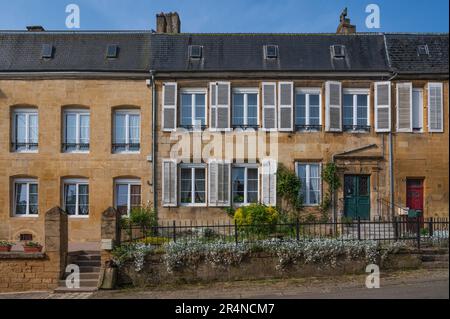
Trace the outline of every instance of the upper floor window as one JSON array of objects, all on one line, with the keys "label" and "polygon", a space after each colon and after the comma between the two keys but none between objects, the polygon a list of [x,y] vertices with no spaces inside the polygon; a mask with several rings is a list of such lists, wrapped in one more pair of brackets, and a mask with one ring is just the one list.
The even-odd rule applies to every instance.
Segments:
[{"label": "upper floor window", "polygon": [[117,153],[130,152],[140,152],[140,114],[139,110],[121,110],[114,113],[114,127],[113,148],[113,152]]},{"label": "upper floor window", "polygon": [[181,101],[180,105],[181,111],[181,115],[180,126],[188,128],[198,127],[200,128],[206,126],[206,90],[201,89],[197,90],[181,90]]},{"label": "upper floor window", "polygon": [[65,210],[69,216],[89,216],[89,185],[87,180],[64,180],[64,206]]},{"label": "upper floor window", "polygon": [[369,112],[369,90],[361,89],[344,89],[343,96],[343,131],[370,131]]},{"label": "upper floor window", "polygon": [[38,215],[38,185],[37,180],[33,179],[18,179],[14,181],[14,201],[13,205],[14,207],[13,212],[14,216],[34,216]]},{"label": "upper floor window", "polygon": [[232,117],[232,125],[235,127],[258,127],[258,104],[258,89],[234,89],[233,92]]},{"label": "upper floor window", "polygon": [[412,117],[413,131],[416,132],[422,132],[423,130],[423,90],[421,89],[413,89],[412,92]]},{"label": "upper floor window", "polygon": [[13,114],[13,126],[12,147],[13,151],[18,152],[36,152],[38,149],[38,114],[37,110],[29,109],[16,109]]},{"label": "upper floor window", "polygon": [[304,204],[309,206],[314,205],[320,204],[321,198],[321,165],[318,163],[297,163],[297,174],[301,182],[301,194]]},{"label": "upper floor window", "polygon": [[185,166],[180,166],[180,203],[183,205],[197,205],[206,204],[206,169],[203,165],[199,165],[192,166],[189,165]]},{"label": "upper floor window", "polygon": [[259,199],[258,194],[259,185],[258,184],[259,178],[258,167],[236,166],[232,168],[232,196],[234,204],[244,204],[257,203]]},{"label": "upper floor window", "polygon": [[299,89],[296,93],[295,118],[295,125],[298,130],[321,130],[321,100],[320,89]]},{"label": "upper floor window", "polygon": [[85,152],[89,151],[90,144],[90,116],[89,111],[85,110],[65,110],[64,113],[64,139],[62,147],[63,152]]},{"label": "upper floor window", "polygon": [[133,208],[137,208],[141,206],[141,184],[140,180],[136,180],[132,179],[130,180],[122,179],[118,179],[115,183],[115,206],[119,213],[123,215],[129,215],[129,214]]}]

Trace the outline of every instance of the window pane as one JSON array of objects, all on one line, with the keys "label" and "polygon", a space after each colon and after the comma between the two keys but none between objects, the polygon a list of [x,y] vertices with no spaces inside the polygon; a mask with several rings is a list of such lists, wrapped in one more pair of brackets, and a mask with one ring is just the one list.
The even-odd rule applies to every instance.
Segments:
[{"label": "window pane", "polygon": [[126,126],[125,127],[126,115],[124,114],[115,114],[115,128],[114,143],[119,144],[125,144],[126,142],[126,134],[125,130]]},{"label": "window pane", "polygon": [[[86,115],[80,115],[80,143],[83,144],[89,144],[90,136],[90,115]],[[84,147],[82,148],[86,148],[88,147]]]},{"label": "window pane", "polygon": [[242,94],[233,94],[233,125],[243,125],[244,123],[244,95]]},{"label": "window pane", "polygon": [[181,97],[181,125],[193,125],[192,120],[192,94],[182,94]]},{"label": "window pane", "polygon": [[66,143],[76,143],[76,115],[74,114],[66,114]]},{"label": "window pane", "polygon": [[[200,125],[206,125],[205,106],[205,94],[196,94],[195,99],[196,106],[195,113],[196,119],[197,121],[201,121]],[[194,125],[196,124],[195,122]]]},{"label": "window pane", "polygon": [[309,199],[309,203],[307,203],[311,205],[315,204],[319,204],[320,188],[320,165],[316,164],[312,164],[308,167],[310,167],[310,180]]},{"label": "window pane", "polygon": [[298,177],[300,178],[301,182],[301,190],[300,194],[302,197],[305,204],[306,204],[306,190],[307,186],[306,181],[306,170],[307,166],[304,164],[298,164]]},{"label": "window pane", "polygon": [[30,183],[29,186],[29,214],[38,214],[38,185],[34,183]]},{"label": "window pane", "polygon": [[192,169],[190,168],[181,168],[180,173],[180,183],[181,181],[180,190],[181,194],[180,195],[180,199],[181,203],[192,203]]},{"label": "window pane", "polygon": [[344,97],[343,116],[343,125],[350,126],[354,125],[353,124],[353,95],[347,94],[345,94]]},{"label": "window pane", "polygon": [[116,187],[116,204],[117,208],[125,206],[127,209],[128,207],[128,185],[126,184],[117,184]]},{"label": "window pane", "polygon": [[423,105],[422,94],[420,91],[414,90],[413,93],[413,128],[417,130],[423,129],[422,128],[423,124],[422,123]]},{"label": "window pane", "polygon": [[309,124],[312,125],[320,125],[320,96],[317,94],[311,94],[309,97],[309,103],[310,101],[309,110],[309,118],[310,116]]},{"label": "window pane", "polygon": [[233,168],[232,180],[233,186],[233,202],[236,203],[244,203],[245,179],[245,168]]},{"label": "window pane", "polygon": [[248,94],[247,97],[248,108],[247,109],[247,118],[248,116],[247,123],[249,125],[257,125],[257,96],[259,95],[255,94]]},{"label": "window pane", "polygon": [[75,215],[76,213],[76,184],[66,184],[65,187],[65,205],[66,211],[68,215]]},{"label": "window pane", "polygon": [[139,144],[140,142],[140,115],[132,114],[134,115],[129,115],[129,143],[132,144]]},{"label": "window pane", "polygon": [[79,188],[79,197],[78,202],[79,200],[78,210],[78,214],[84,216],[89,215],[89,186],[84,184],[78,186]]},{"label": "window pane", "polygon": [[254,203],[258,201],[258,169],[249,168],[247,171],[247,200],[248,203]]},{"label": "window pane", "polygon": [[25,183],[16,183],[15,186],[15,205],[16,203],[15,214],[18,215],[24,215],[26,214],[27,200],[27,184]]},{"label": "window pane", "polygon": [[206,195],[205,188],[206,190],[205,181],[206,183],[205,176],[205,169],[203,168],[196,168],[195,171],[195,203],[205,203],[206,201]]},{"label": "window pane", "polygon": [[296,97],[295,122],[296,125],[306,125],[306,95],[304,94],[297,94]]},{"label": "window pane", "polygon": [[26,141],[26,115],[24,114],[16,114],[16,142],[19,143],[25,143]]},{"label": "window pane", "polygon": [[141,205],[141,186],[139,185],[131,185],[130,188],[131,192],[130,197],[131,208],[140,207]]},{"label": "window pane", "polygon": [[[30,114],[29,117],[29,134],[28,139],[29,137],[29,143],[33,143],[37,144],[38,142],[38,118],[37,114]],[[36,149],[36,146],[33,146],[32,149]]]},{"label": "window pane", "polygon": [[367,126],[368,107],[367,103],[368,99],[368,95],[357,95],[357,125],[366,126]]}]

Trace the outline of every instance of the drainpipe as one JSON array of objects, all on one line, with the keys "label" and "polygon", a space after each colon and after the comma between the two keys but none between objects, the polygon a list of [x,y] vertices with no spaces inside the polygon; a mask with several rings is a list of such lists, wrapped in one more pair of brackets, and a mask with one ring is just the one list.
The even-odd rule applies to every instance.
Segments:
[{"label": "drainpipe", "polygon": [[[395,192],[394,183],[394,178],[393,157],[393,139],[392,126],[389,132],[389,168],[390,190],[390,212],[392,220],[393,220],[395,216],[394,199],[394,190]],[[398,77],[398,73],[396,73],[388,80],[391,81]],[[392,111],[391,109],[391,113],[392,115]]]},{"label": "drainpipe", "polygon": [[156,130],[157,125],[156,121],[157,117],[156,89],[155,78],[155,73],[152,69],[150,72],[151,77],[152,97],[152,176],[153,198],[153,209],[158,217],[157,192],[157,177],[156,179],[157,173],[157,128]]}]

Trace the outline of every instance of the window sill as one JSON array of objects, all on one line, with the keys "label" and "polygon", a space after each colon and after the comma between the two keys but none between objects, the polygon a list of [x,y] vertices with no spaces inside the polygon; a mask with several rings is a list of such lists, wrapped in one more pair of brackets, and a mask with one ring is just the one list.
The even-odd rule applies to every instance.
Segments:
[{"label": "window sill", "polygon": [[134,152],[130,151],[125,151],[123,152],[114,152],[111,154],[116,155],[139,155],[142,153],[139,151]]},{"label": "window sill", "polygon": [[13,218],[24,219],[28,218],[33,219],[39,218],[39,214],[35,215],[14,215],[10,217]]},{"label": "window sill", "polygon": [[40,152],[38,151],[11,151],[11,153],[16,154],[37,154]]},{"label": "window sill", "polygon": [[68,218],[71,219],[79,219],[84,220],[89,219],[89,215],[85,216],[79,215],[68,215]]},{"label": "window sill", "polygon": [[90,151],[65,151],[63,152],[61,153],[63,154],[90,154]]},{"label": "window sill", "polygon": [[206,203],[198,204],[193,204],[181,203],[177,206],[182,207],[207,207],[207,204]]}]

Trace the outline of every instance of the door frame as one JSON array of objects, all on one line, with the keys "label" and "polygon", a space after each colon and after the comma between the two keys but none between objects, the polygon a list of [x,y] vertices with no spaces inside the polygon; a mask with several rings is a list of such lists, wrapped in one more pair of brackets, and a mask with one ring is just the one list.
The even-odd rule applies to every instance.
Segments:
[{"label": "door frame", "polygon": [[416,180],[416,181],[420,180],[422,184],[421,187],[422,185],[422,213],[424,216],[425,206],[425,177],[406,177],[405,182],[405,191],[406,189],[405,196],[405,207],[408,207],[408,181],[411,181]]}]

